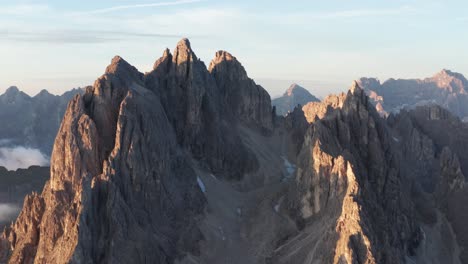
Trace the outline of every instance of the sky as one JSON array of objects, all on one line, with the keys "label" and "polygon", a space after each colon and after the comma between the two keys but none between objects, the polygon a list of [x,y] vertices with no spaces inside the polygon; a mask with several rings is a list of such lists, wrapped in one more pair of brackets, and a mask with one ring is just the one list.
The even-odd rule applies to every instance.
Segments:
[{"label": "sky", "polygon": [[150,71],[155,60],[160,57],[166,47],[173,49],[181,38],[188,37],[196,54],[208,65],[217,50],[227,50],[237,57],[246,69],[250,77],[267,89],[273,97],[280,95],[293,82],[297,82],[319,97],[347,89],[353,80],[362,77],[376,77],[383,81],[388,78],[419,78],[428,77],[445,68],[468,75],[468,2],[448,0],[331,0],[324,1],[308,0],[271,1],[263,0],[218,1],[214,0],[92,0],[68,1],[58,0],[45,1],[39,0],[0,0],[0,92],[14,85],[31,95],[37,94],[42,88],[58,95],[74,87],[81,87],[92,84],[103,72],[114,56],[119,55],[143,72]]}]

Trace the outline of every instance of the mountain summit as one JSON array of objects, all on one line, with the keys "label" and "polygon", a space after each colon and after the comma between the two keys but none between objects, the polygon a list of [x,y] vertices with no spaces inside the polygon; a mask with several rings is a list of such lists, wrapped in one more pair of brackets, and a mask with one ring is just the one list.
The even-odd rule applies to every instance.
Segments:
[{"label": "mountain summit", "polygon": [[310,102],[319,102],[320,100],[314,96],[307,90],[299,85],[295,83],[288,88],[282,96],[273,100],[272,103],[276,108],[276,113],[280,115],[284,115],[292,111],[296,106],[300,105],[304,105]]}]

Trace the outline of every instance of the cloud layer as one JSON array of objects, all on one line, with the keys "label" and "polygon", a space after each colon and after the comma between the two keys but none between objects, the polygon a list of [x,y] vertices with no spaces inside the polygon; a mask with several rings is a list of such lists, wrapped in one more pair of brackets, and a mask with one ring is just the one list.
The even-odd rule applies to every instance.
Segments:
[{"label": "cloud layer", "polygon": [[26,148],[24,147],[0,147],[0,166],[6,167],[9,170],[15,170],[19,168],[27,168],[33,165],[45,166],[49,164],[49,159],[37,149]]},{"label": "cloud layer", "polygon": [[10,204],[0,204],[0,222],[4,222],[11,221],[18,213],[20,209],[20,208],[14,205]]}]

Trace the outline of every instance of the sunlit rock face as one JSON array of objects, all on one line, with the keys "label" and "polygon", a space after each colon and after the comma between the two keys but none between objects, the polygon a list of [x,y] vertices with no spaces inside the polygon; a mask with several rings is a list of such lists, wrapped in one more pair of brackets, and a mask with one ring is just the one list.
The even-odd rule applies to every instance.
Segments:
[{"label": "sunlit rock face", "polygon": [[455,115],[463,119],[468,116],[468,80],[461,74],[444,69],[433,76],[429,78],[421,79],[390,79],[382,83],[378,80],[374,78],[360,78],[359,83],[370,97],[382,116],[386,116],[391,112],[395,113],[404,108],[412,108],[423,105],[432,104],[440,105],[449,110]]}]

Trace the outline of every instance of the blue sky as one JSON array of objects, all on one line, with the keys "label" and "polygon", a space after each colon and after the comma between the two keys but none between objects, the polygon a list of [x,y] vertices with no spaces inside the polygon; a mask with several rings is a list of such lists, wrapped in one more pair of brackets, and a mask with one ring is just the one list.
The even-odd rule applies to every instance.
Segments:
[{"label": "blue sky", "polygon": [[162,55],[163,49],[168,47],[172,50],[180,38],[188,36],[197,55],[208,65],[217,50],[222,49],[229,51],[241,61],[251,77],[264,86],[274,96],[279,95],[292,82],[298,82],[319,96],[346,89],[353,79],[363,76],[377,77],[384,80],[390,77],[411,78],[428,77],[445,67],[468,75],[468,5],[467,1],[417,0],[403,0],[381,1],[376,0],[280,1],[265,1],[164,0],[158,1],[151,0],[57,1],[23,0],[10,1],[0,0],[0,93],[13,84],[32,95],[45,88],[56,94],[72,88],[92,84],[97,77],[101,75],[113,56],[120,55],[143,72],[150,70],[155,60]]}]

